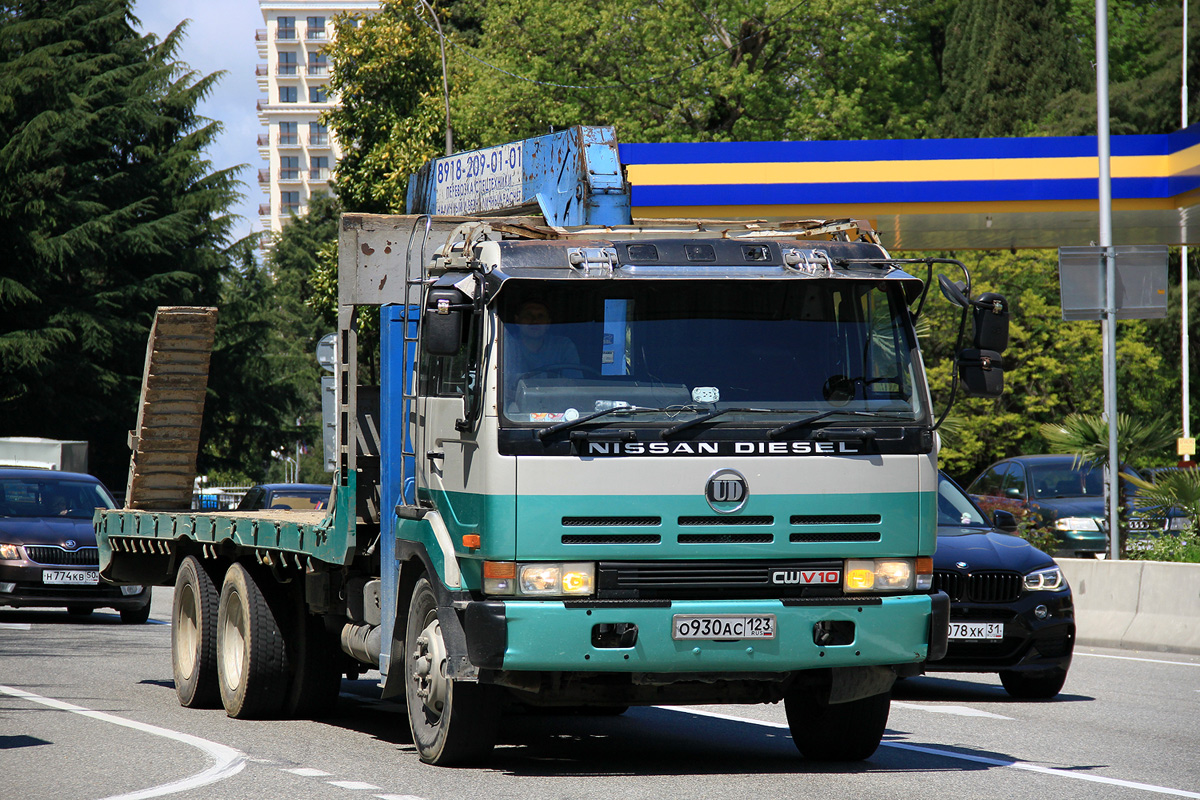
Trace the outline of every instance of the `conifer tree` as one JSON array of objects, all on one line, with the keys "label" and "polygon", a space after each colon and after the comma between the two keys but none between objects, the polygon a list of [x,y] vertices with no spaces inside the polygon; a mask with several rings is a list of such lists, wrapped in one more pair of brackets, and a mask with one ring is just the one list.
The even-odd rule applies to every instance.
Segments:
[{"label": "conifer tree", "polygon": [[182,25],[161,40],[137,33],[130,0],[10,0],[0,6],[0,230],[0,425],[0,434],[89,440],[91,470],[120,492],[128,465],[127,433],[134,424],[148,330],[157,305],[214,304],[227,253],[238,184],[233,170],[214,170],[202,152],[218,132],[218,124],[197,115],[197,102],[211,90],[220,75],[200,76],[176,60]]}]

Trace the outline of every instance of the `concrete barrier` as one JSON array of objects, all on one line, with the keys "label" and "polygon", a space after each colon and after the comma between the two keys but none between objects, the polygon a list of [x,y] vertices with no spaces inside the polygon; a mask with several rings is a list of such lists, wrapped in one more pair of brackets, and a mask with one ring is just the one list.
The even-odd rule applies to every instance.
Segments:
[{"label": "concrete barrier", "polygon": [[1200,564],[1189,564],[1125,560],[1117,561],[1057,558],[1071,586],[1076,609],[1077,639],[1078,644],[1153,651],[1200,654]]}]

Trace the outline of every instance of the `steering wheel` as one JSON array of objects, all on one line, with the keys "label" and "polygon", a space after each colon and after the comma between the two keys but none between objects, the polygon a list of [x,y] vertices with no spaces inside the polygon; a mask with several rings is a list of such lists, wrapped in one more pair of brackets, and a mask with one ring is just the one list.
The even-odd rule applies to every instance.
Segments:
[{"label": "steering wheel", "polygon": [[576,363],[556,363],[547,365],[520,374],[514,379],[518,382],[528,377],[540,374],[562,374],[571,370],[576,370],[593,375],[597,377],[603,377],[600,371],[592,367]]}]

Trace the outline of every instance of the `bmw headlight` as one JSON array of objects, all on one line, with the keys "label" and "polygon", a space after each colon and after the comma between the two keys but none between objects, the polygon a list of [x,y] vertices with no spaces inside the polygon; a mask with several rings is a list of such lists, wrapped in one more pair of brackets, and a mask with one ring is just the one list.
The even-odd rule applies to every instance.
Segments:
[{"label": "bmw headlight", "polygon": [[1089,517],[1066,517],[1055,520],[1054,526],[1057,530],[1068,531],[1099,531],[1100,527],[1096,519]]},{"label": "bmw headlight", "polygon": [[1068,584],[1060,568],[1055,566],[1034,571],[1024,576],[1023,586],[1026,591],[1056,591],[1063,588]]},{"label": "bmw headlight", "polygon": [[7,560],[21,560],[19,545],[4,543],[0,545],[0,559]]}]

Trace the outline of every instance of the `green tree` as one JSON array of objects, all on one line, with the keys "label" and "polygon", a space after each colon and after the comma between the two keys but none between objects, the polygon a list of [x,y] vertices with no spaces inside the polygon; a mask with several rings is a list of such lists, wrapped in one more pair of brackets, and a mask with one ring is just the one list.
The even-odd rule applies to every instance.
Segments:
[{"label": "green tree", "polygon": [[327,50],[331,71],[330,86],[340,102],[338,107],[326,113],[326,122],[334,131],[344,151],[335,172],[334,185],[339,200],[347,211],[373,213],[404,212],[408,177],[433,156],[444,154],[444,113],[440,58],[436,34],[414,16],[410,6],[394,0],[383,0],[376,14],[338,18],[336,40]]},{"label": "green tree", "polygon": [[[1061,317],[1055,253],[1029,250],[1014,253],[986,251],[960,254],[972,277],[972,294],[996,291],[1009,298],[1011,314],[1009,347],[1004,354],[1006,389],[998,399],[958,397],[954,411],[960,426],[943,444],[940,457],[944,468],[965,486],[989,463],[1006,456],[1046,452],[1049,445],[1039,430],[1041,424],[1058,422],[1073,413],[1100,413],[1102,374],[1100,327],[1096,322],[1064,322]],[[1171,387],[1160,379],[1169,368],[1155,346],[1146,320],[1131,320],[1118,323],[1117,364],[1120,408],[1140,421],[1157,419],[1170,401]],[[931,329],[923,348],[936,410],[940,412],[948,401],[959,312],[933,290],[923,313]],[[958,269],[941,267],[950,279],[962,279]]]},{"label": "green tree", "polygon": [[307,215],[292,218],[276,236],[264,264],[258,264],[248,245],[240,251],[240,266],[223,280],[216,342],[213,354],[203,433],[204,445],[197,465],[201,473],[214,473],[243,484],[282,479],[282,463],[272,452],[294,457],[298,445],[312,456],[302,460],[304,480],[323,482],[329,480],[321,464],[321,430],[320,369],[314,357],[317,341],[332,329],[319,310],[305,302],[314,293],[310,283],[318,267],[317,254],[321,247],[337,238],[339,205],[325,194],[312,197]]},{"label": "green tree", "polygon": [[990,137],[1035,135],[1052,102],[1065,92],[1087,90],[1090,79],[1082,40],[1065,30],[1058,4],[1041,0],[1010,0],[1000,3],[989,0],[961,0],[950,21],[944,58],[944,80],[936,129],[938,137]]},{"label": "green tree", "polygon": [[124,484],[128,463],[127,433],[134,425],[148,329],[157,305],[212,304],[217,298],[220,276],[228,262],[227,249],[238,185],[233,170],[214,170],[202,154],[220,127],[196,114],[197,102],[211,91],[219,75],[201,77],[176,60],[182,25],[161,41],[137,34],[129,0],[16,0],[0,5],[0,228],[0,418],[4,433],[89,440],[92,471],[118,491]]}]

